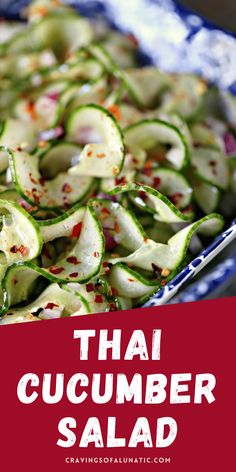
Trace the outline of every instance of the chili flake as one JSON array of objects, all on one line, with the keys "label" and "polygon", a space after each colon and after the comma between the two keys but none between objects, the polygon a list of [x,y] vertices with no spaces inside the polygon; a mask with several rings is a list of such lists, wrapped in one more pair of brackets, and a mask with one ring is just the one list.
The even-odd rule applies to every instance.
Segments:
[{"label": "chili flake", "polygon": [[71,278],[75,278],[78,277],[78,272],[73,272],[75,273],[71,273],[70,276]]},{"label": "chili flake", "polygon": [[64,184],[63,184],[62,188],[62,192],[66,193],[70,193],[72,190],[71,186],[67,183],[66,183]]},{"label": "chili flake", "polygon": [[78,239],[81,233],[83,223],[81,222],[80,222],[74,226],[72,232],[70,236],[71,238],[75,238],[76,236]]},{"label": "chili flake", "polygon": [[67,258],[66,261],[72,264],[76,264],[75,265],[80,263],[80,262],[75,256],[71,256]]},{"label": "chili flake", "polygon": [[59,305],[55,303],[51,302],[48,302],[46,306],[45,305],[45,309],[53,309],[55,307],[59,307]]},{"label": "chili flake", "polygon": [[104,299],[103,301],[103,296],[101,295],[96,294],[94,299],[95,303],[103,303]]},{"label": "chili flake", "polygon": [[86,290],[88,293],[93,291],[94,289],[94,285],[90,283],[88,284],[86,284]]},{"label": "chili flake", "polygon": [[49,269],[49,270],[51,273],[56,275],[62,273],[60,272],[64,271],[64,268],[63,267],[51,266]]}]

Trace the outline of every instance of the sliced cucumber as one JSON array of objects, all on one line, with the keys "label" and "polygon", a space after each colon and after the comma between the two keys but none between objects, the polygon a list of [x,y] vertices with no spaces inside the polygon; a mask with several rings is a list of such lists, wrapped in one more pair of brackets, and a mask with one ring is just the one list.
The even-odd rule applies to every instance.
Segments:
[{"label": "sliced cucumber", "polygon": [[[71,238],[75,238],[76,241],[73,247],[68,252],[64,258],[57,260],[56,265],[40,271],[44,276],[49,278],[54,281],[73,282],[85,283],[93,277],[99,272],[101,265],[104,252],[104,238],[102,229],[91,206],[87,206],[84,216],[83,221],[75,224],[70,235]],[[50,238],[52,238],[52,234],[55,229],[49,222],[48,225],[51,232]],[[44,226],[44,233],[48,241],[49,234],[47,234]],[[69,225],[71,223],[72,217],[70,217]],[[64,235],[68,230],[66,226]],[[88,233],[90,236],[88,239]]]},{"label": "sliced cucumber", "polygon": [[27,122],[26,128],[28,124],[33,122],[39,131],[55,127],[59,123],[62,113],[62,107],[59,101],[60,100],[56,100],[49,95],[42,95],[33,102],[33,101],[25,99],[21,99],[15,103],[14,112],[17,119],[21,119],[22,122]]},{"label": "sliced cucumber", "polygon": [[176,126],[161,120],[147,120],[147,119],[136,123],[126,128],[124,133],[125,139],[125,143],[134,156],[136,156],[137,151],[143,150],[144,152],[153,151],[158,144],[171,146],[171,150],[166,150],[165,157],[170,164],[177,169],[180,169],[188,163],[189,157],[189,153],[185,138]]},{"label": "sliced cucumber", "polygon": [[222,150],[223,152],[223,140],[208,126],[204,123],[196,123],[191,126],[191,131],[194,143],[203,147],[211,147]]},{"label": "sliced cucumber", "polygon": [[201,111],[204,102],[204,98],[207,90],[207,86],[204,80],[197,76],[192,74],[177,74],[172,76],[172,86],[170,92],[167,93],[161,107],[163,111],[168,112],[166,113],[174,112],[178,114],[188,121],[191,121],[197,118]]},{"label": "sliced cucumber", "polygon": [[126,71],[122,71],[123,81],[129,92],[134,99],[136,104],[144,108],[154,108],[161,94],[165,89],[169,87],[170,81],[168,75],[160,71],[156,68],[152,66],[145,67]]},{"label": "sliced cucumber", "polygon": [[116,289],[119,296],[133,299],[138,297],[147,295],[157,291],[160,286],[160,281],[151,280],[144,277],[136,271],[120,263],[116,263],[112,268],[109,275],[109,280],[111,287]]},{"label": "sliced cucumber", "polygon": [[57,14],[55,13],[50,13],[37,23],[35,25],[33,32],[33,40],[35,43],[36,47],[43,47],[52,49],[55,55],[62,61],[67,58],[70,53],[80,47],[87,46],[91,41],[93,37],[92,28],[86,19],[81,18],[74,14],[66,13]]},{"label": "sliced cucumber", "polygon": [[196,148],[192,150],[191,158],[191,162],[193,169],[195,175],[208,184],[216,186],[217,188],[225,190],[228,186],[229,182],[229,170],[227,160],[221,151],[209,148]]},{"label": "sliced cucumber", "polygon": [[115,264],[121,262],[134,265],[136,267],[149,271],[154,271],[155,273],[156,268],[165,269],[172,271],[178,268],[178,267],[183,261],[186,255],[192,235],[198,230],[208,236],[213,236],[222,230],[224,223],[223,218],[219,215],[213,213],[185,227],[169,239],[168,244],[157,243],[149,239],[144,241],[144,243],[132,254],[126,257],[108,258],[109,263]]},{"label": "sliced cucumber", "polygon": [[144,184],[156,189],[163,194],[169,198],[174,204],[177,208],[182,209],[189,205],[191,201],[192,193],[192,189],[186,178],[180,173],[172,169],[157,167],[159,168],[148,168],[141,171],[137,173],[136,180],[142,184]]},{"label": "sliced cucumber", "polygon": [[107,82],[106,78],[102,77],[102,78],[90,83],[86,83],[79,85],[81,86],[76,85],[72,85],[67,88],[61,96],[61,103],[67,106],[66,112],[71,112],[77,108],[82,105],[87,105],[92,103],[97,104],[101,103],[105,98],[107,91]]},{"label": "sliced cucumber", "polygon": [[[83,199],[89,194],[94,184],[94,179],[90,177],[72,175],[67,172],[61,172],[52,179],[50,180],[45,180],[39,171],[39,164],[40,166],[39,156],[35,155],[30,155],[22,151],[15,151],[10,157],[10,163],[12,178],[15,184],[17,190],[22,197],[31,204],[43,209],[49,209],[66,208]],[[47,162],[54,155],[52,150],[49,150],[49,157],[47,154]],[[64,147],[61,151],[64,157]]]},{"label": "sliced cucumber", "polygon": [[[24,122],[15,119],[9,118],[2,124],[0,138],[0,146],[6,147],[14,150],[20,148],[30,152],[34,149],[37,143],[37,132],[34,124],[30,123],[26,126]],[[6,151],[0,149],[0,173],[6,170],[9,164],[8,155]]]},{"label": "sliced cucumber", "polygon": [[197,203],[201,209],[205,214],[208,214],[215,211],[217,208],[219,204],[220,196],[221,194],[218,188],[212,185],[206,183],[200,180],[196,179],[194,183],[193,184],[193,195]]},{"label": "sliced cucumber", "polygon": [[46,243],[60,237],[70,237],[73,232],[74,227],[82,222],[85,214],[85,207],[79,205],[75,205],[71,209],[59,216],[55,218],[48,220],[43,220],[38,222],[39,226],[43,239],[44,243]]},{"label": "sliced cucumber", "polygon": [[119,203],[104,199],[93,199],[91,203],[100,221],[103,228],[112,239],[113,237],[115,244],[120,245],[131,251],[135,251],[142,243],[146,235],[135,215],[121,205]]},{"label": "sliced cucumber", "polygon": [[125,151],[122,133],[114,117],[106,110],[99,106],[91,104],[79,107],[69,115],[66,125],[67,137],[72,141],[81,143],[84,140],[86,144],[81,153],[79,163],[73,167],[69,171],[71,175],[78,175],[100,177],[110,177],[118,175],[122,168],[124,159]]},{"label": "sliced cucumber", "polygon": [[166,197],[162,194],[156,190],[152,188],[145,185],[131,184],[128,185],[118,186],[108,193],[112,195],[116,195],[125,192],[131,192],[131,197],[133,202],[140,208],[147,211],[151,211],[154,215],[154,219],[165,222],[170,223],[189,221],[190,217],[180,212],[176,206]]},{"label": "sliced cucumber", "polygon": [[7,263],[13,263],[19,261],[23,261],[30,260],[38,256],[42,248],[42,237],[38,226],[34,219],[19,205],[15,202],[12,201],[0,200],[0,207],[2,228],[0,232],[0,244],[1,250],[5,255]]}]

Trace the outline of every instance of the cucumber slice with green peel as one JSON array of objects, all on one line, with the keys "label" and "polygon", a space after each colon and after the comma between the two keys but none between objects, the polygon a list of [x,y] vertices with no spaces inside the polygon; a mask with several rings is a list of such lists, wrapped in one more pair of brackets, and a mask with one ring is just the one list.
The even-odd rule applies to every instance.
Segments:
[{"label": "cucumber slice with green peel", "polygon": [[43,239],[44,243],[46,243],[60,237],[70,237],[73,232],[73,230],[77,225],[82,224],[83,219],[85,215],[85,207],[78,204],[69,210],[58,217],[47,220],[43,220],[38,222],[39,226]]},{"label": "cucumber slice with green peel", "polygon": [[130,211],[119,204],[119,203],[104,199],[94,199],[89,201],[94,209],[98,218],[101,222],[103,229],[107,233],[110,238],[114,239],[114,245],[120,245],[131,251],[135,251],[143,242],[146,235],[142,227],[134,214]]},{"label": "cucumber slice with green peel", "polygon": [[206,183],[202,181],[196,179],[194,183],[193,184],[193,195],[198,205],[205,214],[208,214],[215,211],[218,207],[221,194],[220,190],[216,187],[212,185]]},{"label": "cucumber slice with green peel", "polygon": [[157,167],[159,168],[148,168],[138,172],[136,176],[136,180],[142,184],[147,185],[159,191],[166,196],[172,201],[177,208],[182,209],[189,205],[191,201],[192,195],[192,189],[186,178],[180,173],[172,169]]},{"label": "cucumber slice with green peel", "polygon": [[27,152],[31,152],[36,146],[37,142],[37,132],[34,123],[28,123],[27,126],[22,121],[10,118],[5,120],[1,127],[0,136],[0,173],[4,171],[8,168],[9,162],[9,157],[7,151],[2,149],[2,147],[6,147],[12,150],[19,148],[26,150]]},{"label": "cucumber slice with green peel", "polygon": [[22,151],[15,151],[10,157],[10,165],[12,176],[17,192],[27,201],[31,204],[47,210],[51,209],[66,208],[85,198],[91,191],[94,185],[94,180],[92,177],[71,175],[67,172],[61,172],[52,179],[50,180],[45,180],[39,170],[40,161],[38,155],[30,155]]},{"label": "cucumber slice with green peel", "polygon": [[74,283],[70,283],[66,285],[66,289],[71,291],[69,292],[81,295],[86,301],[88,305],[89,309],[89,313],[101,313],[109,311],[109,304],[105,295],[99,292],[96,288],[96,284],[95,284],[91,282],[92,283],[90,283],[86,285],[81,285]]},{"label": "cucumber slice with green peel", "polygon": [[32,39],[36,47],[43,47],[52,49],[57,58],[62,61],[66,59],[71,52],[81,47],[87,46],[93,40],[93,32],[89,22],[85,19],[81,18],[74,14],[59,14],[51,13],[35,24],[32,33]]},{"label": "cucumber slice with green peel", "polygon": [[12,201],[0,200],[0,208],[2,228],[0,232],[0,243],[1,251],[5,254],[6,262],[10,264],[19,261],[23,261],[30,260],[36,257],[40,254],[42,247],[42,237],[37,223],[22,207],[15,202]]},{"label": "cucumber slice with green peel", "polygon": [[0,311],[0,315],[6,312],[10,307],[27,300],[32,294],[36,287],[37,281],[40,275],[37,270],[37,266],[31,262],[27,262],[21,263],[15,263],[8,267],[4,275],[2,282],[3,298],[3,302],[2,307]]},{"label": "cucumber slice with green peel", "polygon": [[11,317],[22,317],[23,321],[28,316],[34,316],[38,319],[44,320],[47,319],[54,319],[69,316],[72,314],[75,316],[86,314],[90,312],[89,306],[86,300],[79,294],[74,294],[55,283],[49,285],[35,301],[21,308],[14,308],[10,310],[11,314],[7,313],[0,322],[2,324],[6,324],[6,321],[11,322]]},{"label": "cucumber slice with green peel", "polygon": [[47,75],[51,80],[66,79],[72,81],[79,81],[77,80],[85,81],[96,80],[100,78],[104,73],[104,68],[100,62],[92,58],[88,59],[82,60],[78,57],[77,61],[74,63],[64,63],[60,68],[56,67],[52,68],[48,71]]},{"label": "cucumber slice with green peel", "polygon": [[220,151],[215,149],[207,148],[194,148],[191,154],[191,163],[193,170],[194,174],[200,179],[208,184],[213,185],[220,189],[225,190],[227,189],[229,182],[229,169],[226,156]]},{"label": "cucumber slice with green peel", "polygon": [[133,299],[138,297],[148,295],[146,294],[151,294],[155,291],[157,291],[160,286],[160,280],[151,280],[144,277],[136,271],[121,263],[116,263],[112,268],[109,274],[109,282],[112,288],[115,288],[117,291],[119,296]]},{"label": "cucumber slice with green peel", "polygon": [[66,171],[77,162],[79,161],[80,156],[82,148],[77,144],[70,143],[63,140],[61,140],[56,143],[54,143],[47,149],[40,154],[40,170],[46,178],[51,179],[55,177],[58,173]]},{"label": "cucumber slice with green peel", "polygon": [[[66,102],[66,115],[74,111],[79,107],[83,105],[88,105],[92,103],[94,104],[98,104],[104,101],[107,93],[107,79],[103,77],[92,83],[87,83],[83,84],[78,87],[78,84],[76,89],[71,87],[67,89],[61,97],[62,103],[64,99]],[[68,102],[67,101],[68,96],[73,93]]]},{"label": "cucumber slice with green peel", "polygon": [[131,192],[132,202],[140,208],[144,210],[149,211],[148,210],[154,214],[154,219],[165,222],[170,223],[175,223],[186,221],[186,222],[190,221],[190,217],[180,212],[176,206],[165,196],[161,193],[154,189],[150,187],[145,185],[133,184],[127,184],[129,185],[118,186],[108,193],[114,195],[126,192]]},{"label": "cucumber slice with green peel", "polygon": [[215,133],[214,132],[209,126],[204,123],[194,123],[191,127],[191,132],[194,144],[197,144],[198,146],[205,147],[210,147],[218,149],[222,151],[223,151],[223,141],[220,137],[220,136]]},{"label": "cucumber slice with green peel", "polygon": [[152,66],[146,66],[146,67],[134,69],[126,70],[122,70],[123,80],[129,92],[134,99],[135,103],[136,103],[143,108],[151,108],[155,107],[160,96],[165,89],[169,88],[170,82],[169,76],[163,72],[161,72],[156,68]]},{"label": "cucumber slice with green peel", "polygon": [[191,121],[197,118],[201,111],[204,103],[204,99],[207,89],[207,85],[205,81],[199,77],[195,75],[191,74],[176,74],[172,76],[172,85],[170,90],[164,98],[161,108],[164,112],[170,113],[174,112],[180,115],[184,119]]},{"label": "cucumber slice with green peel", "polygon": [[16,102],[14,109],[14,114],[17,119],[21,119],[21,121],[26,123],[25,128],[28,124],[33,122],[39,131],[55,127],[59,122],[62,115],[62,107],[60,101],[50,97],[46,95],[42,95],[34,101],[23,99]]},{"label": "cucumber slice with green peel", "polygon": [[[156,269],[166,269],[170,271],[177,269],[184,259],[186,255],[192,235],[197,231],[207,236],[213,236],[222,230],[224,223],[224,219],[220,215],[212,213],[182,229],[169,239],[168,244],[157,243],[149,239],[144,241],[144,243],[132,254],[126,257],[119,257],[109,258],[108,263],[117,264],[118,262],[130,264],[134,265],[135,267],[149,271],[156,271]],[[171,271],[167,274],[170,275]]]},{"label": "cucumber slice with green peel", "polygon": [[132,308],[133,307],[132,300],[128,298],[118,296],[116,299],[117,310],[128,310]]},{"label": "cucumber slice with green peel", "polygon": [[84,142],[86,144],[81,153],[79,163],[70,169],[69,172],[72,175],[78,175],[100,177],[112,177],[119,174],[123,165],[125,153],[125,149],[121,130],[113,115],[112,115],[105,109],[97,105],[91,104],[77,108],[69,115],[67,120],[66,127],[67,138],[78,143]]},{"label": "cucumber slice with green peel", "polygon": [[171,148],[164,153],[164,157],[171,165],[177,169],[180,169],[188,163],[189,159],[189,150],[185,138],[179,130],[178,128],[171,124],[158,119],[152,120],[145,119],[130,126],[124,130],[125,144],[135,157],[137,151],[142,150],[148,152],[153,151],[160,144],[166,146],[171,146]]},{"label": "cucumber slice with green peel", "polygon": [[85,51],[89,53],[92,57],[96,58],[103,66],[107,72],[112,73],[116,72],[118,70],[119,72],[119,68],[116,63],[111,56],[104,46],[100,44],[93,43],[88,46]]},{"label": "cucumber slice with green peel", "polygon": [[[51,280],[66,282],[75,282],[84,283],[96,276],[100,269],[104,252],[104,238],[101,226],[92,207],[89,205],[86,209],[82,222],[76,223],[71,232],[70,237],[76,241],[72,248],[68,252],[64,258],[57,261],[55,265],[46,269],[40,269],[40,273]],[[45,226],[44,228],[44,235],[45,233]],[[87,237],[89,233],[90,238]],[[61,223],[63,225],[63,219]]]}]

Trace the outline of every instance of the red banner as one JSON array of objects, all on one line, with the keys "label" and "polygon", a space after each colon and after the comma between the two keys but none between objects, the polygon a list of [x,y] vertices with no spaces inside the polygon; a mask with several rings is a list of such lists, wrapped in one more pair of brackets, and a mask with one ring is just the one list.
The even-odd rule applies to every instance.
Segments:
[{"label": "red banner", "polygon": [[232,470],[235,429],[234,379],[235,363],[235,339],[234,322],[236,298],[127,311],[109,314],[75,317],[61,320],[5,326],[0,329],[1,371],[0,405],[1,409],[1,470],[8,471],[22,470],[35,472],[44,470],[69,471],[77,466],[82,470],[109,470],[108,467],[133,470],[166,470],[181,471]]}]

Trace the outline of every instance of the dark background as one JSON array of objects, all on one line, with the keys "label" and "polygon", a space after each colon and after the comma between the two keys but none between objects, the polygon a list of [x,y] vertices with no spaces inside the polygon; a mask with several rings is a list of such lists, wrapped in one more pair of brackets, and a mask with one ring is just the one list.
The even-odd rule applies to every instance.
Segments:
[{"label": "dark background", "polygon": [[194,10],[204,16],[209,20],[220,26],[232,31],[236,34],[236,0],[182,0],[178,2],[186,7],[190,8]]}]

